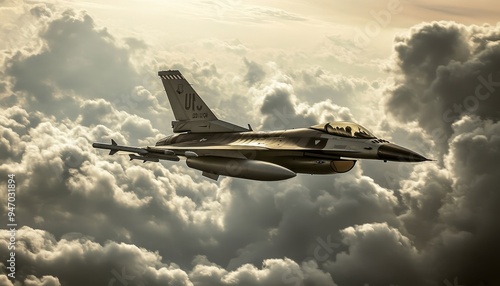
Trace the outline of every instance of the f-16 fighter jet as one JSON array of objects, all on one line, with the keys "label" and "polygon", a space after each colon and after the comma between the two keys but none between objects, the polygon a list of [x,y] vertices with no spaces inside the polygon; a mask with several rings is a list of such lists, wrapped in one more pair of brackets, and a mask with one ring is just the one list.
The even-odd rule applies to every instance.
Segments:
[{"label": "f-16 fighter jet", "polygon": [[119,151],[128,153],[131,160],[137,160],[157,162],[161,160],[178,161],[185,156],[187,166],[202,171],[202,175],[217,181],[220,175],[254,180],[269,181],[283,180],[295,177],[297,173],[316,174],[346,173],[353,168],[357,159],[371,159],[387,161],[418,162],[430,160],[422,155],[375,136],[361,125],[351,122],[328,122],[304,128],[274,131],[253,131],[249,124],[247,128],[219,120],[178,70],[159,71],[158,75],[162,81],[176,120],[171,122],[174,134],[161,139],[153,146],[140,147],[122,146],[111,140],[111,144],[93,143],[93,148],[109,149],[111,156]]}]

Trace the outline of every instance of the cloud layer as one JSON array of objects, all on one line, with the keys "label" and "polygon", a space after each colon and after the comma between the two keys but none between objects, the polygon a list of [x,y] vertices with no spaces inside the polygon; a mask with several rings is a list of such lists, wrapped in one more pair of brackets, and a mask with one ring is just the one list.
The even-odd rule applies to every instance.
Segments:
[{"label": "cloud layer", "polygon": [[[251,57],[251,48],[235,42],[239,49],[229,57],[239,60],[235,71],[222,68],[216,63],[196,59],[197,55],[157,59],[151,54],[149,43],[132,37],[119,37],[97,25],[90,14],[41,4],[15,4],[19,18],[36,26],[37,42],[28,37],[18,37],[16,46],[3,49],[0,86],[0,177],[15,172],[17,180],[17,218],[21,225],[17,233],[16,255],[18,263],[15,283],[1,274],[1,285],[257,285],[447,285],[457,281],[462,285],[493,285],[499,282],[499,250],[498,201],[500,128],[498,106],[499,26],[466,26],[451,22],[422,23],[396,39],[389,80],[369,80],[331,73],[320,66],[297,71],[280,62],[262,62]],[[142,164],[93,150],[90,143],[112,139],[128,144],[151,144],[167,132],[172,116],[155,71],[164,68],[180,68],[221,117],[240,124],[253,121],[258,129],[300,128],[334,119],[372,123],[381,133],[397,135],[426,146],[437,146],[438,163],[411,165],[359,164],[349,173],[338,176],[300,176],[290,181],[266,183],[225,178],[214,184],[180,163]],[[254,15],[304,22],[304,17],[276,9],[252,9]],[[2,229],[0,243],[1,271],[5,272],[9,233]],[[2,215],[6,213],[6,197],[1,198]],[[2,33],[10,28],[2,25]]]},{"label": "cloud layer", "polygon": [[465,115],[476,115],[484,119],[499,120],[500,114],[496,106],[500,105],[500,72],[498,68],[500,61],[500,47],[498,43],[500,32],[500,26],[466,26],[450,22],[436,22],[419,25],[410,30],[409,35],[397,38],[395,45],[396,71],[401,74],[394,87],[390,92],[386,105],[388,110],[399,119],[407,122],[416,121],[444,150],[452,133],[451,124]]}]

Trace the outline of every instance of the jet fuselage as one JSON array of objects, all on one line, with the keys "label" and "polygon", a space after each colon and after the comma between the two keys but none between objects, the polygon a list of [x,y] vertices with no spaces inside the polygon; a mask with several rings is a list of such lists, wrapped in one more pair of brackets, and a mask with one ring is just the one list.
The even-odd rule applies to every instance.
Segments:
[{"label": "jet fuselage", "polygon": [[[186,133],[171,135],[157,142],[156,147],[171,150],[175,149],[175,155],[186,156],[188,165],[194,160],[204,160],[199,158],[218,157],[222,156],[229,159],[233,159],[235,169],[238,164],[238,160],[254,160],[267,162],[287,168],[295,173],[322,174],[342,173],[350,170],[355,164],[355,159],[375,159],[389,161],[420,162],[428,159],[412,151],[378,138],[352,138],[334,135],[311,128],[299,128],[288,130],[261,132],[252,131],[235,133]],[[229,165],[216,173],[231,174],[230,165]],[[225,150],[217,146],[228,146]]]}]

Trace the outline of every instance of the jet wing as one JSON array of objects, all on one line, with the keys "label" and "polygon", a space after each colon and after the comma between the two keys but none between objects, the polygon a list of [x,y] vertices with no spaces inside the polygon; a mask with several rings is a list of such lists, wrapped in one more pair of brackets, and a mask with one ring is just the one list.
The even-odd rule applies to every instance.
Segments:
[{"label": "jet wing", "polygon": [[142,147],[137,147],[118,145],[112,138],[111,144],[97,143],[93,143],[93,148],[105,149],[110,150],[109,154],[112,155],[118,152],[124,152],[129,153],[130,160],[138,160],[158,162],[160,160],[178,161],[181,159],[177,156],[195,157],[200,156],[212,156],[247,159],[242,153],[254,151],[299,151],[309,153],[309,156],[343,156],[354,153],[359,152],[355,150],[341,149],[319,149],[299,146],[285,142],[252,142],[245,144],[237,141],[222,145],[218,144],[212,144],[212,145],[197,141],[185,142],[166,146]]},{"label": "jet wing", "polygon": [[180,146],[174,146],[171,145],[167,146],[161,146],[149,147],[152,149],[163,152],[172,152],[181,155],[181,154],[187,157],[192,156],[214,156],[221,157],[234,158],[247,159],[242,152],[255,151],[260,151],[269,150],[268,148],[260,146],[253,146],[245,145],[247,146],[237,145],[220,145],[198,146],[190,146],[186,145]]},{"label": "jet wing", "polygon": [[[297,146],[297,145],[284,142],[280,143],[272,142],[253,142],[245,144],[241,144],[240,142],[234,142],[226,144],[204,144],[198,141],[192,141],[190,142],[186,142],[164,146],[147,147],[150,149],[158,150],[159,152],[163,152],[167,150],[170,150],[178,154],[190,151],[199,155],[208,156],[208,155],[226,157],[235,157],[234,154],[237,153],[252,151],[290,151],[313,152],[319,152],[317,151],[332,153],[339,153],[339,156],[347,154],[358,153],[358,150],[340,149],[322,149]],[[232,155],[224,155],[224,153]]]},{"label": "jet wing", "polygon": [[288,141],[285,137],[283,140],[277,139],[265,140],[267,139],[257,140],[246,142],[238,140],[221,144],[219,143],[213,143],[213,144],[199,140],[195,140],[171,144],[172,145],[148,147],[152,149],[188,151],[205,150],[210,150],[257,151],[324,151],[333,152],[356,153],[361,151],[350,149],[346,149],[344,144],[342,148],[336,148],[338,146],[333,146],[334,148],[327,148],[325,144],[321,145],[307,144],[302,144],[292,141]]},{"label": "jet wing", "polygon": [[109,155],[113,155],[119,152],[129,153],[130,160],[138,159],[138,160],[158,162],[160,160],[180,161],[178,155],[187,156],[185,157],[202,155],[203,156],[214,156],[236,158],[246,159],[246,157],[240,152],[245,151],[269,150],[267,148],[260,146],[252,146],[248,145],[244,146],[238,145],[221,145],[195,146],[195,144],[183,143],[182,146],[157,146],[137,147],[118,145],[112,138],[111,144],[99,143],[93,143],[94,148],[110,150]]},{"label": "jet wing", "polygon": [[219,145],[197,146],[192,146],[186,145],[180,146],[171,145],[167,146],[160,146],[150,147],[151,149],[160,150],[194,150],[230,150],[235,151],[239,150],[246,151],[252,151],[252,150],[256,151],[271,150],[268,148],[263,146],[243,145]]}]

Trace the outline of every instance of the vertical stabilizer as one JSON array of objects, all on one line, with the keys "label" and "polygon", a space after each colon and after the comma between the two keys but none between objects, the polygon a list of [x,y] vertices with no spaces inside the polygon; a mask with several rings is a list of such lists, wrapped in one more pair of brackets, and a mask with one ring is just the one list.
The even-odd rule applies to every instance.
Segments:
[{"label": "vertical stabilizer", "polygon": [[166,71],[159,71],[158,74],[161,78],[176,120],[172,122],[173,132],[191,132],[195,133],[208,132],[243,132],[248,131],[248,129],[223,121],[219,120],[178,70],[170,70]]},{"label": "vertical stabilizer", "polygon": [[213,120],[217,120],[217,118],[210,109],[187,81],[178,70],[171,70],[167,71],[160,71],[158,74],[162,80],[166,92],[176,120],[179,121],[190,121]]}]

